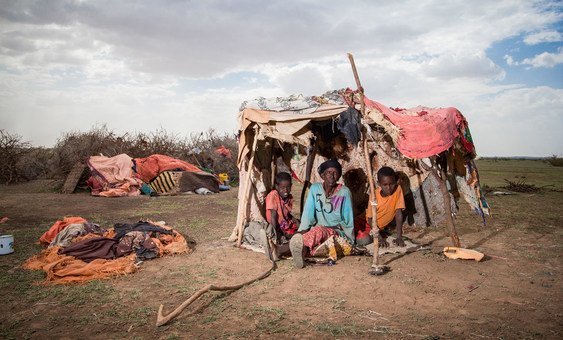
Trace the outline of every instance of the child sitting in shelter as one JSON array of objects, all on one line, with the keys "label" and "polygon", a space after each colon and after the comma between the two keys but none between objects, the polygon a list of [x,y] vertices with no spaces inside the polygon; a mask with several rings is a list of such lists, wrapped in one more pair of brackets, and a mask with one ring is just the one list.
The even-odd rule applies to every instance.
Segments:
[{"label": "child sitting in shelter", "polygon": [[293,236],[297,229],[299,221],[292,216],[293,198],[291,194],[292,183],[292,179],[290,174],[286,172],[281,172],[276,175],[275,182],[275,189],[270,192],[266,197],[266,218],[269,224],[271,224],[276,232],[276,240],[278,244],[285,243]]},{"label": "child sitting in shelter", "polygon": [[[405,209],[404,195],[401,187],[398,183],[398,178],[396,173],[391,167],[383,166],[377,173],[378,188],[376,190],[376,206],[378,234],[380,247],[385,247],[390,246],[386,240],[390,233],[390,229],[396,227],[396,239],[392,242],[401,247],[405,246],[402,236],[403,218],[403,209]],[[373,229],[374,225],[371,206],[368,205],[366,212],[366,218],[368,223],[368,227]],[[370,197],[370,203],[374,199]],[[375,231],[372,231],[372,235],[375,235]],[[369,242],[362,242],[361,243],[366,244]]]},{"label": "child sitting in shelter", "polygon": [[281,172],[276,175],[275,182],[275,187],[266,197],[266,222],[250,222],[246,227],[244,231],[244,242],[252,245],[259,245],[264,247],[267,256],[272,260],[277,261],[282,254],[289,251],[289,240],[297,230],[299,220],[293,217],[291,212],[293,205],[293,198],[291,194],[292,183],[292,179],[290,174],[286,172]]}]

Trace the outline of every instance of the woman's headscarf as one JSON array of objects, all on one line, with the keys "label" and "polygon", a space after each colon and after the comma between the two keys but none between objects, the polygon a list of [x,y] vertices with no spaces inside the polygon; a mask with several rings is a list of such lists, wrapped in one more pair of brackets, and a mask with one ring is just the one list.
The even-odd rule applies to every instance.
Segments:
[{"label": "woman's headscarf", "polygon": [[319,175],[322,175],[324,171],[330,168],[334,168],[338,170],[340,177],[342,174],[342,167],[339,162],[335,159],[331,159],[324,162],[317,168]]}]

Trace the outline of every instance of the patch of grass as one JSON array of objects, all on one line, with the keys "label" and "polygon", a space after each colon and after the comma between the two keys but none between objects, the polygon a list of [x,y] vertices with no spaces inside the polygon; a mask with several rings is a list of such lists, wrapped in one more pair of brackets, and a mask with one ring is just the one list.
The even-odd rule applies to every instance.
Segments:
[{"label": "patch of grass", "polygon": [[316,330],[320,332],[327,333],[334,337],[345,336],[351,336],[360,335],[366,332],[358,328],[355,324],[347,325],[337,324],[325,322],[326,323],[321,323],[316,326]]},{"label": "patch of grass", "polygon": [[117,295],[113,287],[102,281],[98,280],[94,280],[83,285],[67,286],[66,291],[62,300],[61,303],[69,305],[82,305],[86,304],[96,306],[102,305],[108,302],[116,300]]},{"label": "patch of grass", "polygon": [[218,316],[216,315],[209,315],[204,318],[202,322],[205,324],[210,323],[211,323],[215,322],[218,318]]},{"label": "patch of grass", "polygon": [[282,333],[287,331],[287,327],[280,324],[283,319],[285,318],[286,314],[284,310],[280,308],[274,307],[268,307],[258,306],[250,309],[246,314],[247,317],[255,320],[256,325],[257,329],[263,332],[270,334]]},{"label": "patch of grass", "polygon": [[144,306],[127,312],[125,317],[127,321],[135,326],[141,326],[146,324],[147,320],[151,320],[156,314],[156,310],[150,307]]},{"label": "patch of grass", "polygon": [[132,300],[137,300],[141,295],[141,291],[138,289],[134,289],[129,292],[129,298]]},{"label": "patch of grass", "polygon": [[504,179],[514,180],[515,179],[526,179],[527,183],[540,187],[553,185],[556,190],[563,190],[563,167],[555,167],[541,160],[521,160],[509,159],[505,160],[481,159],[476,161],[482,185],[487,185],[491,187],[502,187],[505,183]]},{"label": "patch of grass", "polygon": [[344,299],[335,299],[334,302],[332,309],[339,311],[345,310],[344,309],[344,305],[346,302],[346,300]]}]

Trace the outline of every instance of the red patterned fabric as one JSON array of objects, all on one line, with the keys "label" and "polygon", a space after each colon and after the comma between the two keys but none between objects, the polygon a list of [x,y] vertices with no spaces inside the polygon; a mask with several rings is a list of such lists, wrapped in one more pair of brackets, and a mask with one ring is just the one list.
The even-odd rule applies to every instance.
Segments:
[{"label": "red patterned fabric", "polygon": [[338,236],[338,233],[334,229],[322,226],[315,226],[308,231],[302,235],[303,239],[303,243],[305,247],[307,247],[309,252],[327,240],[330,236]]},{"label": "red patterned fabric", "polygon": [[190,163],[164,155],[155,154],[145,158],[136,158],[134,159],[136,166],[136,171],[139,176],[145,183],[149,183],[163,171],[179,169],[192,172],[201,173],[205,173],[196,166]]},{"label": "red patterned fabric", "polygon": [[394,125],[400,129],[401,134],[396,144],[396,146],[402,154],[410,158],[417,159],[424,158],[438,154],[450,148],[457,137],[462,137],[463,143],[468,152],[474,152],[474,145],[461,133],[466,130],[467,123],[464,117],[457,109],[452,107],[446,108],[428,108],[420,106],[409,109],[391,109],[375,101],[365,98],[366,107],[370,109],[375,109],[380,112]]}]

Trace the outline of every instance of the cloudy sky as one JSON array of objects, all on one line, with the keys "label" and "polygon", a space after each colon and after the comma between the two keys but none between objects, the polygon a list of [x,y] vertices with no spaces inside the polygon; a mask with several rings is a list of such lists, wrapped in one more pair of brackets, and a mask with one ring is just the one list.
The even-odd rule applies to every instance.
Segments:
[{"label": "cloudy sky", "polygon": [[218,131],[235,132],[238,107],[246,99],[302,93],[306,95],[323,94],[326,90],[355,86],[346,53],[354,53],[362,82],[368,96],[391,107],[456,106],[468,119],[480,156],[536,156],[563,155],[563,6],[561,1],[430,1],[312,1],[184,1],[176,0],[142,1],[53,1],[0,0],[0,128],[19,135],[37,145],[52,146],[64,130],[88,131],[93,125],[106,123],[115,132],[167,130],[182,137],[213,127]]}]

